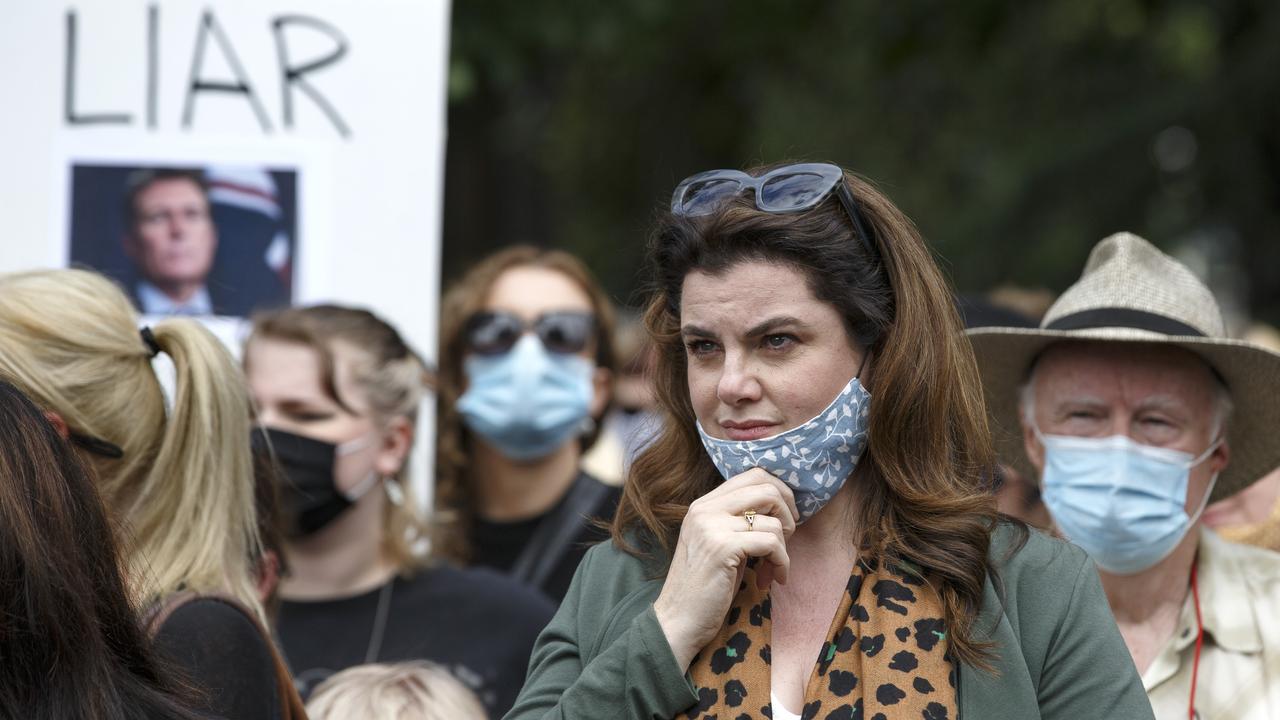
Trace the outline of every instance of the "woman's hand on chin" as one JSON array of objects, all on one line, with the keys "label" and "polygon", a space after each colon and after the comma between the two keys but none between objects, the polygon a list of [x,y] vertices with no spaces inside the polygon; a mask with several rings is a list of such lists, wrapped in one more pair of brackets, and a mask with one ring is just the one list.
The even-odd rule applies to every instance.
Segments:
[{"label": "woman's hand on chin", "polygon": [[[749,557],[765,559],[756,570],[762,587],[773,581],[786,584],[789,567],[786,540],[795,530],[798,513],[791,489],[765,470],[753,468],[730,479],[692,503],[683,522],[671,565],[655,607],[657,618],[682,669],[687,669],[693,658],[715,635],[722,625],[741,580]],[[755,510],[754,529],[750,528],[744,514],[749,510]]]}]

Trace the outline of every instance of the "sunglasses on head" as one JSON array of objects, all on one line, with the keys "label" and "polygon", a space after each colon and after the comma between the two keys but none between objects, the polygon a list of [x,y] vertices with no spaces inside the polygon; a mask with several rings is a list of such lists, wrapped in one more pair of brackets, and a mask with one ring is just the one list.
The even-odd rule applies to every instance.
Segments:
[{"label": "sunglasses on head", "polygon": [[758,177],[736,170],[725,169],[702,172],[686,178],[675,188],[670,209],[676,215],[691,217],[708,215],[719,209],[724,203],[750,189],[754,195],[756,208],[766,212],[780,214],[802,212],[816,207],[834,192],[850,218],[859,237],[873,253],[879,254],[867,224],[844,180],[844,171],[838,166],[827,163],[799,163],[776,168]]},{"label": "sunglasses on head", "polygon": [[545,348],[551,352],[566,354],[576,354],[585,350],[594,333],[595,319],[593,313],[577,311],[555,311],[542,314],[530,323],[509,312],[480,312],[472,316],[466,324],[465,335],[469,352],[481,355],[498,355],[510,351],[528,329],[535,333]]}]

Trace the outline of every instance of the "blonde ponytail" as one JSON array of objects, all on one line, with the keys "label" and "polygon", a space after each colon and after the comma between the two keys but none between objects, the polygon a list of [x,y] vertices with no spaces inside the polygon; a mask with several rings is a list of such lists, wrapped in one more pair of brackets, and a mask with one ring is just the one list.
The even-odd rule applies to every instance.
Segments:
[{"label": "blonde ponytail", "polygon": [[261,615],[251,572],[251,559],[257,551],[247,392],[234,360],[214,336],[193,320],[169,320],[152,329],[158,345],[174,362],[176,378],[172,416],[166,417],[163,391],[150,363],[152,352],[139,333],[135,311],[125,294],[105,277],[83,270],[53,270],[0,275],[0,376],[14,383],[44,408],[60,414],[72,431],[120,447],[121,457],[85,454],[96,469],[102,497],[121,527],[119,542],[139,605],[148,605],[179,589],[229,593]]},{"label": "blonde ponytail", "polygon": [[174,319],[155,325],[153,332],[160,350],[171,358],[176,370],[173,406],[158,446],[155,461],[142,480],[138,497],[129,515],[141,559],[150,564],[150,572],[141,574],[154,584],[147,594],[157,598],[182,587],[203,592],[224,590],[256,610],[258,604],[249,561],[260,554],[256,529],[250,446],[250,412],[248,399],[236,362],[221,342],[202,326],[192,320]]}]

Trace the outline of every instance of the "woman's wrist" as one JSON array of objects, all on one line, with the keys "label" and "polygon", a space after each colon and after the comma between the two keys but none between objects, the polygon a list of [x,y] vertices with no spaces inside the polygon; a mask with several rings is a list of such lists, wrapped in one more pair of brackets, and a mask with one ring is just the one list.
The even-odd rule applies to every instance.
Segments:
[{"label": "woman's wrist", "polygon": [[676,661],[682,672],[686,672],[699,648],[690,646],[688,639],[690,635],[681,625],[678,620],[678,613],[674,613],[664,610],[661,597],[654,604],[655,616]]}]

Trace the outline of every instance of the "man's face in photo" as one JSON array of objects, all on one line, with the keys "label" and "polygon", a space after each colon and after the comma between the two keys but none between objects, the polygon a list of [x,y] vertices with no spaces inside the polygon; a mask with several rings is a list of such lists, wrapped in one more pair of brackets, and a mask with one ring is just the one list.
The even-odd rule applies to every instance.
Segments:
[{"label": "man's face in photo", "polygon": [[154,181],[137,193],[134,202],[134,225],[125,246],[145,278],[163,290],[202,285],[211,269],[217,244],[216,229],[210,217],[209,202],[202,189],[194,180],[186,178],[167,178]]}]

